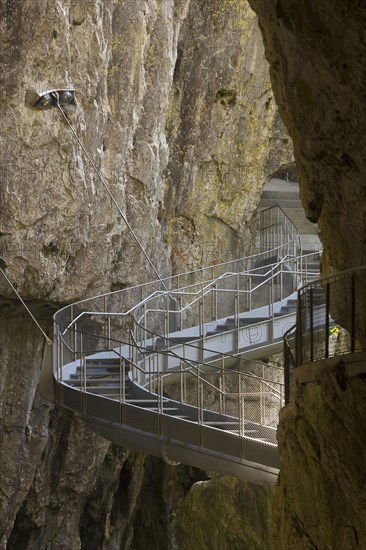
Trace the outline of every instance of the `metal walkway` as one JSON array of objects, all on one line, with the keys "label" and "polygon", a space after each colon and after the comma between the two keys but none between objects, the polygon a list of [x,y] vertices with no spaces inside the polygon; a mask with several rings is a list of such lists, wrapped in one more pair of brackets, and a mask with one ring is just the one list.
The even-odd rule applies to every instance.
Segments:
[{"label": "metal walkway", "polygon": [[298,231],[292,222],[278,206],[261,211],[256,244],[257,252],[251,256],[104,295],[70,305],[55,313],[52,359],[45,357],[41,380],[41,393],[47,398],[80,414],[94,431],[115,443],[162,457],[171,465],[179,462],[261,483],[275,483],[279,467],[276,435],[278,413],[284,402],[283,370],[257,360],[282,350],[283,335],[295,322],[297,288],[318,276],[319,252],[302,255]]}]

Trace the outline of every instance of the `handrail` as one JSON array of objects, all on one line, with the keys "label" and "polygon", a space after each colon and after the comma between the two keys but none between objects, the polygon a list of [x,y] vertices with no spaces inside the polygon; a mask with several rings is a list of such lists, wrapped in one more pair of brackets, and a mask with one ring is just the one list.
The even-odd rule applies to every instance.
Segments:
[{"label": "handrail", "polygon": [[[266,396],[272,396],[279,400],[279,406],[282,406],[283,392],[275,389],[269,384],[276,384],[281,388],[283,384],[277,381],[264,379],[257,376],[252,373],[238,371],[226,368],[223,372],[220,367],[211,366],[212,372],[200,372],[200,366],[206,366],[203,364],[192,364],[192,362],[186,361],[190,368],[182,370],[175,370],[174,374],[181,374],[192,376],[194,380],[201,389],[205,386],[211,388],[224,398],[224,404],[226,398],[230,398],[237,397],[243,399],[248,396],[252,397],[256,396],[261,399]],[[225,391],[205,378],[212,375],[217,376],[217,374],[226,378],[238,378],[239,388],[246,381],[255,381],[260,383],[260,387],[265,386],[269,391],[262,390],[258,391]],[[169,399],[164,397],[163,392],[162,380],[170,374],[158,370],[153,373],[154,377],[152,384],[157,382],[158,392],[156,393],[150,390],[150,394],[156,396],[162,407],[161,412],[164,412],[163,402],[169,403]],[[89,383],[93,389],[95,380],[87,378],[85,370],[85,361],[80,360],[80,366],[83,366],[84,371],[80,378],[80,389],[84,395],[90,393]],[[122,371],[118,380],[120,400],[121,403],[127,402],[124,393],[124,378],[126,366],[124,362],[122,367]],[[211,410],[209,403],[204,406],[204,401],[203,399],[197,403],[198,414],[203,419],[204,412]],[[120,357],[120,359],[126,359],[118,351],[126,343],[114,341],[114,353]],[[147,373],[139,364],[129,361],[129,370],[132,367],[143,374]],[[171,355],[173,352],[162,352],[166,355]],[[265,426],[265,420],[260,423]],[[88,352],[97,351],[89,349]],[[246,431],[243,429],[242,437]],[[205,424],[204,420],[201,421]]]},{"label": "handrail", "polygon": [[[126,417],[133,420],[138,403],[157,397],[155,414],[146,407],[140,418],[148,417],[155,427],[152,432],[161,437],[175,438],[178,434],[173,429],[177,422],[196,423],[197,431],[192,433],[193,440],[187,435],[192,427],[182,426],[182,441],[189,445],[195,440],[201,453],[214,448],[225,454],[228,450],[224,439],[216,442],[216,436],[202,431],[216,425],[231,438],[232,455],[241,461],[244,456],[254,457],[261,445],[275,445],[274,426],[285,392],[276,367],[238,357],[242,337],[248,346],[255,346],[251,331],[266,322],[264,345],[272,345],[280,337],[274,332],[275,315],[295,291],[302,271],[298,231],[286,214],[278,207],[265,210],[261,213],[262,232],[259,241],[263,251],[250,256],[163,279],[166,289],[161,289],[162,281],[158,280],[80,301],[58,311],[54,317],[57,348],[54,353],[57,382],[67,381],[56,397],[68,406],[84,414],[126,425]],[[81,392],[80,403],[74,407],[75,394],[66,391],[67,382],[72,387],[79,384]],[[252,439],[254,446],[248,455],[242,442],[237,446],[235,437]],[[220,327],[226,323],[230,346],[222,347]],[[169,410],[174,404],[183,416],[175,419],[173,413],[168,423]],[[178,398],[164,396],[164,384],[172,394],[178,392]],[[276,463],[272,456],[262,464],[271,467]],[[76,370],[80,373],[80,382],[73,382]],[[208,331],[212,334],[211,347],[206,341]],[[292,312],[281,317],[282,328],[287,317]],[[144,430],[143,420],[138,421],[139,430]],[[132,393],[126,395],[126,384]],[[194,389],[191,398],[188,386]],[[264,372],[252,373],[259,368]],[[159,418],[156,425],[154,414]]]},{"label": "handrail", "polygon": [[[244,261],[248,263],[256,258],[265,257],[270,253],[274,255],[282,249],[285,249],[294,242],[294,238],[290,238],[289,240],[282,244],[274,247],[269,250],[262,251],[248,256],[214,265],[203,267],[190,271],[141,284],[132,286],[124,289],[102,294],[100,295],[75,302],[71,305],[66,306],[57,311],[54,317],[56,321],[59,316],[67,310],[72,307],[80,306],[88,302],[112,296],[116,296],[122,293],[127,293],[136,290],[141,290],[155,285],[159,285],[163,282],[167,285],[184,277],[191,277],[196,274],[202,274],[211,270],[235,264],[237,265]],[[279,206],[275,207],[272,207],[262,211],[261,215],[266,212],[273,210],[279,210],[290,222],[296,232],[296,240],[298,237],[298,232],[292,222]],[[232,272],[234,273],[238,273],[238,269]],[[169,292],[174,291],[174,289],[169,289]]]}]

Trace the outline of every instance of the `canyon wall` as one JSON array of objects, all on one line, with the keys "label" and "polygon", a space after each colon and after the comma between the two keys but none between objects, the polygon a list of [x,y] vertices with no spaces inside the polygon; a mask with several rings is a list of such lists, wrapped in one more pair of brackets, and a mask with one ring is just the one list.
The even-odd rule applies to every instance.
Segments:
[{"label": "canyon wall", "polygon": [[[249,248],[251,239],[251,217],[256,208],[264,184],[275,170],[292,163],[292,146],[274,103],[261,38],[254,15],[245,0],[26,0],[20,3],[1,2],[1,182],[0,263],[47,333],[51,334],[51,315],[61,304],[155,278],[129,229],[107,195],[58,110],[34,111],[25,106],[26,92],[73,86],[76,90],[76,107],[67,109],[67,117],[93,159],[137,237],[161,275],[227,259]],[[1,543],[4,548],[147,548],[178,548],[188,536],[190,527],[185,519],[190,509],[189,490],[196,481],[208,479],[208,474],[183,466],[175,468],[159,460],[117,447],[89,432],[81,420],[43,400],[37,390],[45,341],[0,273],[1,317],[0,344],[1,460]],[[259,525],[257,538],[249,532],[258,549],[267,536]]]},{"label": "canyon wall", "polygon": [[[302,0],[295,2],[280,0],[249,0],[257,14],[270,66],[271,79],[278,107],[293,140],[295,157],[300,179],[301,196],[309,218],[318,223],[324,247],[322,266],[324,275],[353,267],[364,266],[366,262],[365,231],[366,193],[365,176],[366,172],[365,121],[364,103],[366,91],[365,68],[365,40],[366,6],[363,2]],[[348,377],[344,363],[340,360],[329,372],[324,365],[318,365],[318,378],[297,387],[293,403],[284,408],[277,433],[282,464],[279,484],[273,506],[275,512],[273,530],[276,548],[328,548],[351,549],[364,547],[366,539],[365,502],[365,376]],[[337,302],[350,305],[350,289],[339,284]],[[365,290],[360,284],[356,294],[357,311],[365,311]],[[340,324],[349,328],[349,321],[336,307],[332,313]],[[364,335],[364,314],[359,316],[356,334]],[[366,371],[364,357],[359,360]]]}]

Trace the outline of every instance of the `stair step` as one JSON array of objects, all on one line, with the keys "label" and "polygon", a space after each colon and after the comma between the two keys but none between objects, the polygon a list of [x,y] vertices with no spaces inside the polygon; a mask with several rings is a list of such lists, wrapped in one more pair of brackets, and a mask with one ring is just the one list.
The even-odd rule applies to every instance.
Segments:
[{"label": "stair step", "polygon": [[[119,372],[121,368],[123,371],[123,367],[122,369],[118,363],[118,365],[110,366],[98,366],[90,365],[87,361],[86,366],[86,370],[90,370],[91,372],[99,374],[106,373],[112,373]],[[80,365],[78,365],[76,370],[80,372],[81,368]],[[125,367],[125,371],[129,370],[127,369],[129,368]]]},{"label": "stair step", "polygon": [[[99,358],[98,360],[87,358],[87,364],[91,367],[106,367],[104,368],[111,367],[116,367],[120,365],[120,359],[116,357],[116,359],[100,360]],[[127,360],[124,361],[127,362]]]},{"label": "stair step", "polygon": [[[111,374],[113,373],[106,373],[102,374],[90,373],[89,374],[87,370],[86,375],[86,379],[90,382],[96,382],[106,380],[115,380],[119,381],[120,378],[119,373]],[[81,378],[80,373],[72,373],[74,374],[70,374],[70,380],[80,380]],[[125,377],[125,381],[129,380],[128,376],[126,374]]]},{"label": "stair step", "polygon": [[298,208],[303,205],[302,204],[300,200],[294,197],[292,198],[287,199],[269,198],[261,198],[260,203],[260,208],[262,209],[266,209],[275,206],[279,206],[284,210],[287,208]]},{"label": "stair step", "polygon": [[297,308],[297,306],[282,306],[280,311],[284,313],[292,313],[296,312]]},{"label": "stair step", "polygon": [[301,205],[294,208],[302,209],[302,204],[299,195],[299,188],[294,188],[293,190],[287,189],[282,190],[268,189],[268,187],[264,189],[261,198],[261,202],[263,198],[264,199],[276,199],[280,201],[285,201],[290,199],[295,200]]},{"label": "stair step", "polygon": [[[242,326],[246,326],[244,325],[259,323],[268,320],[268,317],[262,316],[260,317],[241,317],[237,320],[239,320],[239,325]],[[230,317],[226,319],[226,324],[232,325],[236,324],[235,319],[234,317]]]}]

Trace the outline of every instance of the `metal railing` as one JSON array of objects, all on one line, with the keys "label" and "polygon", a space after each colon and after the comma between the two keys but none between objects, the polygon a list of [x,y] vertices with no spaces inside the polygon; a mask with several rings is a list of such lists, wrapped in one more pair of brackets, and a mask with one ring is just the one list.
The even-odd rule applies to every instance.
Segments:
[{"label": "metal railing", "polygon": [[[294,291],[298,285],[301,269],[298,255],[298,238],[296,229],[280,208],[271,208],[260,213],[265,236],[263,243],[280,244],[272,249],[233,261],[166,278],[164,284],[168,291],[163,288],[161,281],[155,281],[85,300],[68,306],[57,312],[54,318],[56,332],[60,331],[70,347],[71,341],[80,330],[100,334],[124,341],[128,339],[130,331],[133,330],[136,341],[147,345],[151,334],[157,334],[166,339],[173,333],[196,327],[197,336],[202,336],[212,328],[217,320],[233,315],[237,318],[240,313],[264,307],[270,312],[273,303]],[[280,236],[276,242],[274,237],[275,227]]]},{"label": "metal railing", "polygon": [[290,388],[293,369],[303,364],[339,355],[353,353],[364,350],[366,345],[366,332],[364,320],[366,282],[365,284],[366,268],[362,267],[338,273],[327,278],[316,280],[299,289],[297,301],[298,307],[296,323],[284,336],[285,370],[285,387],[286,401],[290,400]]},{"label": "metal railing", "polygon": [[[172,407],[177,409],[185,420],[207,428],[225,430],[233,435],[275,444],[273,436],[279,410],[284,402],[285,392],[282,374],[271,365],[240,359],[234,355],[242,350],[240,339],[245,329],[251,346],[260,345],[259,339],[252,336],[260,324],[267,334],[265,343],[282,337],[275,334],[275,308],[295,292],[300,283],[314,278],[318,272],[319,253],[301,256],[297,229],[280,208],[276,207],[261,212],[261,230],[255,242],[261,251],[248,257],[174,276],[88,299],[63,308],[54,315],[54,374],[57,381],[58,401],[65,404],[66,386],[77,389],[80,396],[73,405],[66,405],[79,411],[123,424],[127,422],[125,405],[143,402],[153,403],[159,418],[153,430],[160,435],[170,438],[166,415]],[[222,352],[222,341],[211,349],[213,338],[222,335],[226,339],[230,333],[230,346]],[[198,443],[204,447],[203,434],[199,431]],[[239,446],[238,459],[243,457],[243,447]],[[96,406],[96,395],[102,398]],[[244,330],[241,326],[243,321],[248,325]],[[98,406],[98,413],[90,413]]]},{"label": "metal railing", "polygon": [[[87,334],[79,332],[77,349],[71,350],[77,357],[71,366],[68,376],[61,370],[57,372],[57,381],[60,389],[64,383],[79,390],[80,395],[77,407],[83,414],[87,411],[89,399],[95,394],[117,401],[120,406],[121,415],[119,421],[123,423],[122,405],[141,403],[146,396],[158,414],[168,413],[175,404],[186,420],[196,422],[201,425],[232,432],[241,437],[260,438],[275,441],[275,434],[266,429],[275,427],[279,410],[284,405],[284,387],[279,368],[254,361],[246,361],[234,356],[221,357],[222,367],[212,364],[202,364],[198,362],[181,360],[180,367],[172,373],[163,371],[148,350],[138,346],[139,354],[145,353],[150,359],[141,366],[141,361],[133,363],[123,355],[126,350],[127,343],[108,339],[108,345],[112,344],[112,351],[99,352],[101,345],[93,334],[94,349],[86,340]],[[65,356],[65,348],[70,351],[60,335],[58,342],[58,355],[62,361]],[[225,364],[228,359],[236,359],[236,368],[228,368]],[[162,350],[159,354],[166,357],[167,361],[174,354],[170,351]],[[165,435],[162,425],[159,429],[159,435]],[[131,390],[131,384],[135,394],[129,395],[127,390]],[[108,364],[110,372],[104,370]],[[99,363],[103,372],[99,373]],[[146,387],[146,395],[142,392]]]}]

